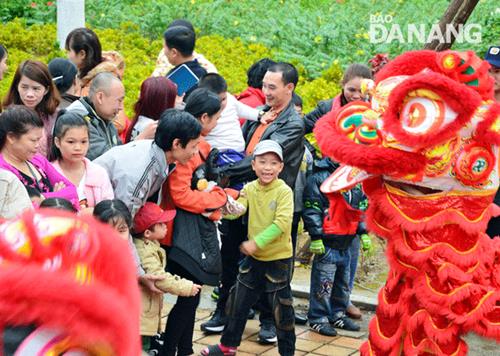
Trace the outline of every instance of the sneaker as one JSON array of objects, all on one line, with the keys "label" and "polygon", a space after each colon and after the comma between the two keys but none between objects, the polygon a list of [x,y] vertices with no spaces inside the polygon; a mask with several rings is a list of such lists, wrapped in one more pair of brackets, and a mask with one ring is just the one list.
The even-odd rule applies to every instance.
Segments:
[{"label": "sneaker", "polygon": [[273,324],[269,324],[265,323],[267,324],[262,324],[260,330],[258,334],[258,339],[259,343],[264,344],[273,344],[277,342],[277,339],[276,328]]},{"label": "sneaker", "polygon": [[314,324],[310,324],[310,328],[318,333],[322,335],[329,336],[336,336],[337,332],[333,326],[332,326],[328,323],[312,323]]},{"label": "sneaker", "polygon": [[360,319],[362,318],[362,314],[359,308],[351,304],[346,308],[346,315],[353,319]]},{"label": "sneaker", "polygon": [[212,316],[208,321],[201,324],[200,328],[203,332],[208,333],[215,334],[220,333],[224,330],[226,322],[227,322],[227,318],[222,310],[216,309]]},{"label": "sneaker", "polygon": [[305,315],[296,313],[295,316],[295,324],[298,325],[306,325],[308,320],[306,316]]},{"label": "sneaker", "polygon": [[216,345],[210,345],[205,348],[201,351],[201,355],[204,356],[235,356],[237,352],[237,348],[233,347],[227,347],[220,344]]},{"label": "sneaker", "polygon": [[338,328],[345,330],[352,331],[358,331],[360,330],[360,326],[346,316],[344,316],[339,318],[332,323],[331,324],[333,327]]}]

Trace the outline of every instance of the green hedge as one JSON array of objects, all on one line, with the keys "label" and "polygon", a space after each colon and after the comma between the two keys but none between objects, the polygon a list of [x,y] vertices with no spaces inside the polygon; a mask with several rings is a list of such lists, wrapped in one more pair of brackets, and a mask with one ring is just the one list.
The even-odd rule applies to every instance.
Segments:
[{"label": "green hedge", "polygon": [[[162,47],[161,41],[144,38],[136,25],[129,23],[124,23],[117,29],[96,29],[104,50],[117,50],[125,57],[126,67],[124,78],[126,92],[125,105],[127,114],[132,116],[132,107],[138,96],[140,85],[153,71],[158,53]],[[33,58],[40,60],[46,63],[57,56],[65,57],[65,53],[58,48],[56,41],[56,29],[54,24],[28,26],[25,21],[15,20],[3,25],[0,34],[0,42],[6,46],[9,52],[9,57],[8,61],[9,69],[5,78],[0,84],[0,95],[5,96],[17,66],[23,60]],[[220,72],[227,80],[230,92],[237,94],[246,87],[246,71],[251,64],[264,57],[270,57],[274,58],[275,52],[261,44],[245,44],[240,38],[226,39],[218,35],[200,36],[197,43],[197,50],[202,53],[215,64]],[[321,76],[313,80],[306,80],[304,67],[296,62],[301,78],[297,91],[303,98],[305,111],[312,109],[318,100],[329,98],[338,93],[340,80],[342,73],[338,62],[334,61],[331,67],[325,71]]]}]

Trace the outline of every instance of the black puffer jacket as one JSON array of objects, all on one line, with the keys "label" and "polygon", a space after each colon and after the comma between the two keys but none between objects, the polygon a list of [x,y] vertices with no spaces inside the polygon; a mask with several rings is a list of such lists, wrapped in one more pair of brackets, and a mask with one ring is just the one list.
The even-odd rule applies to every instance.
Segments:
[{"label": "black puffer jacket", "polygon": [[[267,128],[262,135],[261,140],[270,139],[280,144],[283,150],[284,164],[284,168],[279,177],[285,181],[289,187],[294,188],[298,172],[303,158],[304,150],[304,145],[303,141],[304,133],[304,122],[297,113],[292,102],[289,104],[271,124]],[[232,186],[238,183],[244,183],[257,179],[251,166],[252,156],[249,156],[240,161],[221,168],[222,175],[228,177]],[[251,121],[247,121],[243,127],[243,136],[247,147],[260,122]],[[267,105],[262,109],[266,111],[270,109]]]},{"label": "black puffer jacket", "polygon": [[[328,157],[321,160],[315,161],[312,175],[308,177],[303,197],[304,205],[302,215],[304,223],[304,227],[308,232],[312,240],[323,239],[324,244],[329,247],[342,250],[347,248],[356,234],[361,234],[366,232],[362,223],[358,224],[358,229],[354,235],[345,235],[325,234],[323,230],[323,221],[328,212],[329,202],[325,194],[320,191],[321,184],[338,168],[338,164],[334,163]],[[355,209],[360,209],[366,198],[359,187],[355,187],[350,190],[343,193],[343,197],[350,206]]]}]

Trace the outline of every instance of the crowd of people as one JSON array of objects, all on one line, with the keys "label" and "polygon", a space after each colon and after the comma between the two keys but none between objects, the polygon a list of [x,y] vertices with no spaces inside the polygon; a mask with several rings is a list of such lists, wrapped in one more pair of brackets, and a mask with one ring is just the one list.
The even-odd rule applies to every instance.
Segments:
[{"label": "crowd of people", "polygon": [[[339,96],[318,103],[312,112],[302,115],[302,99],[295,91],[299,81],[297,69],[291,64],[263,58],[248,68],[248,88],[238,95],[229,92],[226,81],[202,54],[195,52],[196,37],[192,24],[184,20],[175,20],[168,26],[153,75],[143,80],[132,118],[126,118],[123,105],[125,88],[122,82],[125,65],[123,57],[115,51],[103,51],[97,35],[87,27],[73,30],[66,39],[67,58],[57,58],[46,64],[36,60],[25,60],[16,69],[12,83],[0,106],[0,218],[11,218],[28,209],[48,208],[68,210],[76,214],[91,214],[117,231],[117,236],[129,241],[129,252],[134,256],[142,298],[141,333],[144,352],[157,352],[161,355],[192,355],[196,311],[203,285],[214,286],[218,304],[210,319],[200,326],[205,333],[222,333],[220,342],[201,351],[204,356],[236,354],[248,318],[258,310],[261,328],[257,339],[263,343],[277,343],[280,355],[293,355],[295,351],[295,323],[308,323],[312,330],[323,335],[335,336],[338,329],[357,331],[361,328],[354,320],[362,318],[362,312],[350,301],[360,248],[360,236],[367,233],[362,218],[368,202],[358,186],[342,194],[343,201],[331,208],[320,187],[324,180],[338,168],[337,163],[319,154],[305,138],[322,116],[354,101],[371,100],[361,89],[363,81],[371,79],[380,66],[372,67],[354,63],[345,70]],[[299,222],[301,218],[311,239],[310,251],[315,255],[311,275],[309,311],[307,317],[295,314],[290,284],[293,272]],[[199,80],[181,96],[178,92],[178,85],[166,77],[182,66],[187,67]],[[500,100],[500,48],[493,46],[486,56],[495,83],[495,99]],[[178,296],[164,327],[161,323],[164,292]],[[0,44],[0,81],[7,69],[8,51]],[[350,217],[350,222],[339,227],[327,218],[333,214]],[[489,235],[499,235],[499,224],[498,220],[490,222]]]}]

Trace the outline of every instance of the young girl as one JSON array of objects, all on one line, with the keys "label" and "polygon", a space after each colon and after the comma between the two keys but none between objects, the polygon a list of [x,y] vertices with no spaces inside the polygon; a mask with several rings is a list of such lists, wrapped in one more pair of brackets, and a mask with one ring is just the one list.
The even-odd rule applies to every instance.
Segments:
[{"label": "young girl", "polygon": [[76,186],[81,209],[86,209],[91,212],[93,207],[102,200],[114,198],[113,189],[108,175],[105,169],[89,160],[85,157],[89,147],[89,135],[87,122],[79,115],[73,112],[65,112],[56,121],[54,128],[54,132],[53,143],[50,158],[55,168]]},{"label": "young girl", "polygon": [[43,122],[43,133],[39,152],[46,157],[50,149],[51,137],[56,115],[56,111],[60,101],[60,96],[53,82],[47,66],[43,63],[38,61],[28,60],[21,63],[18,67],[9,90],[3,102],[4,107],[12,105],[24,105],[29,108],[35,110]]},{"label": "young girl", "polygon": [[112,226],[122,239],[129,240],[132,245],[132,242],[130,232],[132,225],[132,217],[125,203],[118,199],[114,199],[110,200],[103,200],[94,207],[93,216],[98,220]]},{"label": "young girl", "polygon": [[167,109],[174,107],[177,93],[176,85],[170,80],[165,77],[150,77],[141,84],[140,96],[134,107],[135,116],[130,125],[126,138],[126,142],[138,139],[153,139],[156,131],[157,122],[163,112]]}]

